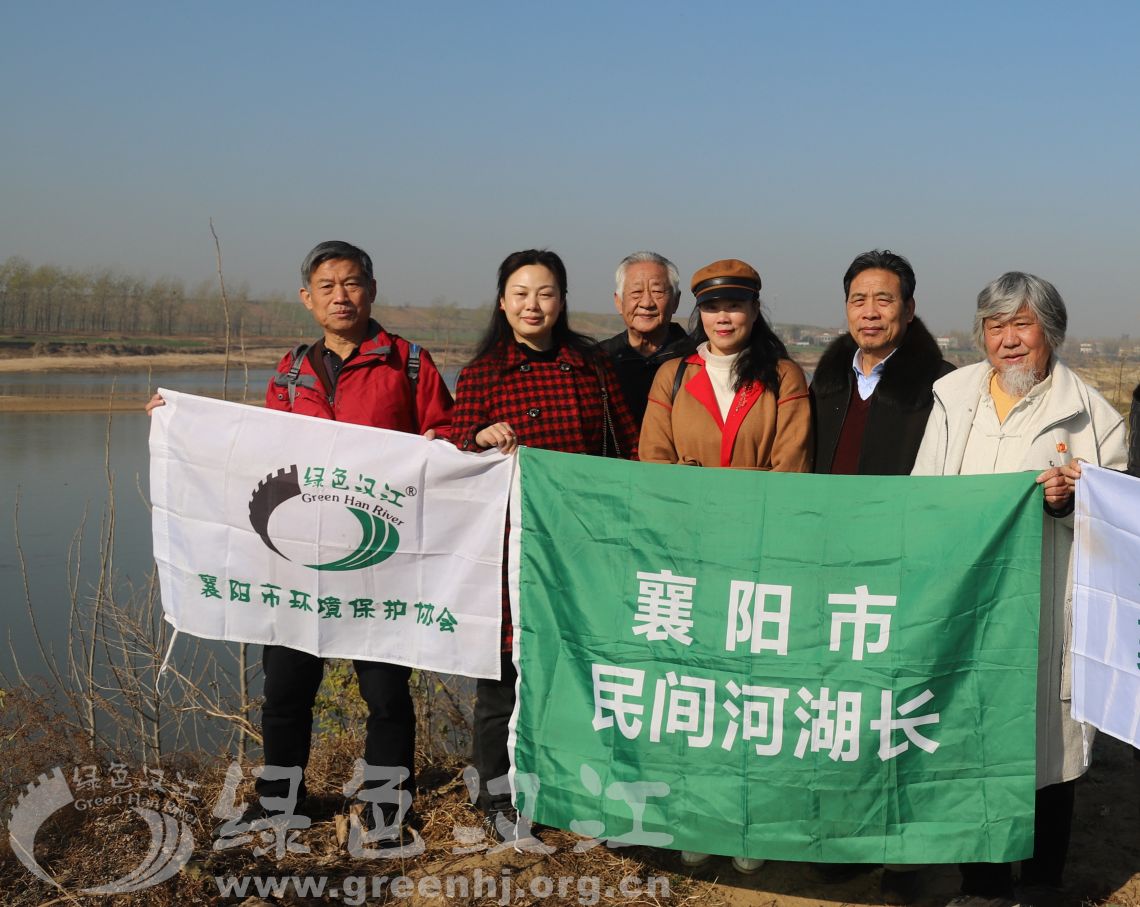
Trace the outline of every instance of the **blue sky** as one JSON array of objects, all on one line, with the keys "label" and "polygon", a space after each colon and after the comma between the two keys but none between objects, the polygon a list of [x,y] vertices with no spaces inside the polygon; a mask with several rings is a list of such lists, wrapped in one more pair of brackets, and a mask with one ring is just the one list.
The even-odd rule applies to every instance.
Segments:
[{"label": "blue sky", "polygon": [[649,247],[674,259],[685,278],[715,258],[742,257],[758,268],[772,319],[829,325],[842,319],[841,275],[857,252],[884,246],[909,256],[917,271],[919,312],[938,332],[968,327],[977,290],[1006,269],[1030,270],[1056,283],[1069,304],[1073,336],[1140,334],[1137,316],[1140,129],[1140,5],[1024,3],[731,4],[653,3],[188,4],[40,2],[7,6],[0,50],[4,134],[0,178],[0,254],[80,268],[105,265],[195,283],[214,274],[211,216],[222,239],[228,283],[247,282],[253,294],[296,291],[299,260],[316,241],[341,237],[366,247],[376,260],[382,295],[390,302],[490,304],[498,261],[514,249],[547,245],[568,262],[571,312],[612,307],[612,268],[629,251]]}]

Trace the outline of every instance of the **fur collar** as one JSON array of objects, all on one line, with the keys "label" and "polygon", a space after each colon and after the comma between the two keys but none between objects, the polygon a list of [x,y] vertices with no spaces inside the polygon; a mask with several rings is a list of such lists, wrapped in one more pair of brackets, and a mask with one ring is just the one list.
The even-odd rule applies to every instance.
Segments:
[{"label": "fur collar", "polygon": [[[931,386],[936,379],[945,373],[948,367],[936,342],[919,318],[915,317],[908,327],[902,343],[895,353],[887,362],[875,393],[876,397],[896,405],[911,408],[925,405],[931,400]],[[846,333],[834,341],[824,352],[813,375],[812,388],[819,397],[850,393],[853,379],[852,361],[857,347],[850,335]]]}]

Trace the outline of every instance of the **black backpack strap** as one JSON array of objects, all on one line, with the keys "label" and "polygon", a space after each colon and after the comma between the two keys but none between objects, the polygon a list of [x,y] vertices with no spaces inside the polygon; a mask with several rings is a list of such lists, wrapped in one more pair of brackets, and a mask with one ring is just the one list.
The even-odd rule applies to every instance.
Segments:
[{"label": "black backpack strap", "polygon": [[415,398],[421,361],[421,348],[419,344],[414,343],[410,343],[408,359],[406,365],[406,373],[411,386],[413,398]]},{"label": "black backpack strap", "polygon": [[276,374],[273,380],[273,385],[287,387],[290,409],[294,405],[296,394],[296,388],[298,384],[311,389],[316,387],[317,381],[316,377],[312,375],[301,376],[300,373],[305,356],[309,349],[310,345],[306,343],[301,343],[296,346],[291,353],[292,361],[289,369],[285,374],[280,373]]}]

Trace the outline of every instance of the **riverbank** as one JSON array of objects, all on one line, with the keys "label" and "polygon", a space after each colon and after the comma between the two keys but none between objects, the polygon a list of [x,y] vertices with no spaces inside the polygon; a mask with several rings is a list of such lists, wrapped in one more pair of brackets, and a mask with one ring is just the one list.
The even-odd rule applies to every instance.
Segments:
[{"label": "riverbank", "polygon": [[145,404],[147,397],[138,395],[128,395],[118,396],[112,399],[95,399],[88,397],[63,397],[47,398],[29,395],[0,396],[0,413],[22,413],[31,414],[97,412],[139,412]]},{"label": "riverbank", "polygon": [[[76,355],[64,354],[0,357],[0,383],[4,375],[29,374],[49,376],[53,374],[93,374],[102,383],[108,383],[108,376],[183,371],[211,372],[220,377],[227,358],[223,352],[178,352],[134,355]],[[146,402],[147,395],[120,389],[99,396],[79,395],[0,394],[0,413],[120,412],[134,410]],[[1091,360],[1070,364],[1079,375],[1099,390],[1123,413],[1127,413],[1132,390],[1140,380],[1140,364]],[[280,361],[282,347],[256,349],[229,355],[228,399],[260,404],[264,388],[260,381],[248,388],[245,384],[245,370],[271,369]],[[441,372],[457,372],[470,358],[472,351],[468,346],[450,346],[432,356]],[[818,362],[818,351],[802,352],[798,350],[792,354],[800,365],[810,373]],[[147,384],[158,385],[158,379]]]},{"label": "riverbank", "polygon": [[[0,394],[0,413],[138,412],[149,397],[149,393],[132,388],[111,386],[114,376],[155,374],[155,380],[146,382],[151,387],[161,383],[160,374],[176,371],[191,371],[221,375],[227,357],[221,353],[182,353],[145,355],[53,355],[0,358],[0,383],[5,375],[41,375],[49,382],[52,375],[93,375],[92,384],[106,388],[105,393],[54,393],[50,396],[34,393],[18,393]],[[280,350],[250,350],[243,360],[230,356],[227,398],[260,403],[264,390],[263,382],[259,380],[256,387],[246,387],[246,370],[272,369],[280,359]]]},{"label": "riverbank", "polygon": [[[0,374],[22,373],[83,372],[110,374],[125,372],[136,372],[195,369],[220,371],[225,366],[226,358],[225,353],[192,353],[180,352],[143,355],[44,355],[0,358]],[[230,354],[229,359],[231,374],[240,375],[244,367],[257,368],[273,367],[282,358],[280,349],[260,349],[248,351],[244,355]]]}]

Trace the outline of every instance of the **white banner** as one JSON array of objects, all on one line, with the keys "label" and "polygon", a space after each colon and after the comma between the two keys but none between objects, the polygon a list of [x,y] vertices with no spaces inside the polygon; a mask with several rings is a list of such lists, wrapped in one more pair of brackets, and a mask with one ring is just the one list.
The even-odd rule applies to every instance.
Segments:
[{"label": "white banner", "polygon": [[1114,471],[1082,464],[1082,477],[1077,484],[1075,529],[1073,667],[1072,716],[1140,748],[1140,480]]},{"label": "white banner", "polygon": [[273,411],[162,390],[166,405],[153,411],[150,439],[154,548],[166,618],[177,630],[205,638],[284,645],[320,656],[374,660],[481,678],[499,677],[503,538],[509,489],[516,460],[493,452],[476,455],[461,452],[446,441]]}]

